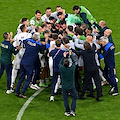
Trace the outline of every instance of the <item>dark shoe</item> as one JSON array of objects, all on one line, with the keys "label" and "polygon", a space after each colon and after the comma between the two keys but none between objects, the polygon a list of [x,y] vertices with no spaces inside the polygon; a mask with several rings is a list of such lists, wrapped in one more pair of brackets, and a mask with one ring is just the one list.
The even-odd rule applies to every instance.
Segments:
[{"label": "dark shoe", "polygon": [[27,96],[22,95],[24,94],[19,94],[19,97],[22,98],[27,98]]},{"label": "dark shoe", "polygon": [[19,93],[14,93],[16,94],[14,95],[19,97]]},{"label": "dark shoe", "polygon": [[103,94],[101,94],[101,97],[103,97]]},{"label": "dark shoe", "polygon": [[85,100],[85,97],[83,96],[79,96],[78,99]]},{"label": "dark shoe", "polygon": [[87,95],[87,97],[95,98],[95,96],[93,95]]},{"label": "dark shoe", "polygon": [[101,100],[100,96],[99,98],[95,99],[100,102]]}]

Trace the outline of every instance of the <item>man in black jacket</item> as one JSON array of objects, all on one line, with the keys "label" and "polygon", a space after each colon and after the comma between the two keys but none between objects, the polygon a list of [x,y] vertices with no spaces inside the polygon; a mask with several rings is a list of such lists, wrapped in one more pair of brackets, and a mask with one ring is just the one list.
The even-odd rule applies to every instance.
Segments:
[{"label": "man in black jacket", "polygon": [[[100,101],[101,101],[101,98],[100,98],[102,94],[101,82],[100,82],[98,69],[95,59],[95,51],[96,47],[94,43],[91,49],[91,46],[89,42],[88,44],[87,40],[85,43],[84,41],[84,46],[85,50],[80,51],[76,51],[72,49],[72,51],[78,55],[78,56],[81,55],[83,56],[84,66],[84,76],[83,87],[82,92],[80,96],[80,99],[85,99],[84,96],[85,93],[88,86],[92,84],[92,80],[91,80],[93,77],[96,86],[97,92],[97,99],[95,100]],[[90,95],[87,97],[94,97],[93,92],[93,90],[90,90]]]}]

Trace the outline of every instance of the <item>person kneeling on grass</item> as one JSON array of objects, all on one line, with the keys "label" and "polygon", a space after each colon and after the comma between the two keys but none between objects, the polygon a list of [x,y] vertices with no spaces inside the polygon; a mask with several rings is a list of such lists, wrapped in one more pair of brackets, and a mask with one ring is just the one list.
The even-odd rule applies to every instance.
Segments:
[{"label": "person kneeling on grass", "polygon": [[[65,115],[67,116],[71,116],[69,115],[75,116],[76,103],[78,96],[78,95],[75,88],[74,78],[75,68],[75,64],[74,60],[72,56],[72,52],[70,49],[69,53],[70,57],[71,58],[73,63],[72,64],[69,68],[69,61],[66,57],[67,52],[66,54],[66,52],[63,53],[64,57],[60,62],[59,64],[60,74],[61,72],[62,85],[62,89],[64,102],[65,110]],[[68,93],[70,93],[72,97],[71,109],[71,113],[70,114],[70,109],[68,101]]]}]

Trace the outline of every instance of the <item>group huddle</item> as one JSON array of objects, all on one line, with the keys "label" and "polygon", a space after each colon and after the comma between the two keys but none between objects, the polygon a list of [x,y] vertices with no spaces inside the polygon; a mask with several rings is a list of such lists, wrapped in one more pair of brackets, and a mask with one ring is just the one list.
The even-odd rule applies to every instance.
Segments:
[{"label": "group huddle", "polygon": [[[34,15],[29,22],[28,18],[24,18],[20,19],[20,23],[17,29],[17,32],[13,39],[12,31],[9,35],[7,32],[3,34],[4,41],[1,42],[0,75],[0,79],[5,69],[7,76],[7,95],[15,91],[15,95],[22,98],[26,98],[25,93],[28,87],[37,90],[41,87],[48,87],[51,83],[51,94],[50,101],[55,101],[54,97],[59,91],[62,85],[62,92],[64,101],[65,111],[65,116],[75,116],[76,100],[80,99],[84,100],[86,91],[89,91],[88,97],[94,98],[94,88],[96,88],[97,94],[96,101],[101,101],[102,93],[102,85],[106,84],[110,84],[111,88],[110,89],[109,94],[114,96],[119,95],[117,83],[118,79],[116,78],[115,63],[114,53],[115,51],[115,45],[112,39],[112,30],[107,27],[105,21],[100,21],[98,25],[96,20],[88,10],[88,9],[83,6],[76,6],[72,7],[75,14],[67,14],[64,9],[60,6],[56,6],[56,12],[52,12],[50,7],[46,8],[45,13],[47,13],[42,16],[41,10],[36,10]],[[100,60],[104,58],[105,68],[103,70],[100,64]],[[68,99],[69,94],[72,98],[71,109],[69,108]],[[79,76],[84,69],[84,80]],[[19,75],[19,79],[15,87],[15,82],[18,75]],[[11,61],[12,55],[14,53],[14,58],[13,62]],[[52,84],[49,79],[51,75],[52,79]],[[24,85],[23,85],[24,79],[25,81]],[[82,85],[80,84],[82,80]],[[23,86],[21,90],[21,86]]]}]

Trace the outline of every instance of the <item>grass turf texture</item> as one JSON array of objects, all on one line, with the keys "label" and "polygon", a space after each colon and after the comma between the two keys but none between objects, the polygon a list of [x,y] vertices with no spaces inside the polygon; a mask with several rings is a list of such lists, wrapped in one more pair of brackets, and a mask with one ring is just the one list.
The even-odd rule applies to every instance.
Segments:
[{"label": "grass turf texture", "polygon": [[[40,9],[43,13],[45,12],[45,8],[50,6],[51,7],[53,12],[54,12],[57,5],[61,5],[65,10],[66,8],[66,13],[73,13],[72,9],[74,5],[83,5],[88,8],[92,15],[96,18],[98,22],[101,20],[105,20],[109,28],[111,28],[113,32],[112,34],[116,47],[116,52],[120,51],[119,33],[120,29],[119,24],[120,18],[120,14],[118,11],[120,10],[119,5],[120,5],[120,1],[108,0],[80,0],[60,0],[62,1],[56,0],[57,1],[49,0],[33,0],[35,1],[29,0],[0,0],[0,41],[4,41],[3,40],[2,36],[4,32],[8,32],[13,31],[14,35],[15,35],[17,27],[19,23],[19,20],[24,17],[28,17],[30,19],[34,14],[37,9]],[[103,93],[104,97],[102,98],[102,102],[98,102],[94,99],[86,98],[85,102],[80,100],[77,101],[76,116],[75,118],[71,117],[68,117],[70,118],[64,116],[64,111],[63,100],[61,95],[55,96],[55,102],[49,102],[50,92],[50,88],[45,89],[45,90],[36,97],[30,104],[23,115],[22,120],[55,120],[65,120],[69,119],[82,120],[120,120],[119,114],[120,112],[119,106],[120,104],[120,95],[118,96],[112,96],[108,95],[109,87],[108,85],[103,87]],[[35,91],[33,90],[28,89],[27,93],[26,94],[28,98],[26,99],[21,99],[14,96],[14,94],[7,95],[5,92],[6,92],[6,75],[4,72],[4,74],[0,80],[0,120],[15,120],[20,109],[25,102]],[[116,55],[116,69],[118,77],[120,80],[120,75],[119,73],[120,69],[119,64],[120,66],[120,55]],[[120,89],[120,86],[118,82],[118,86]]]}]

